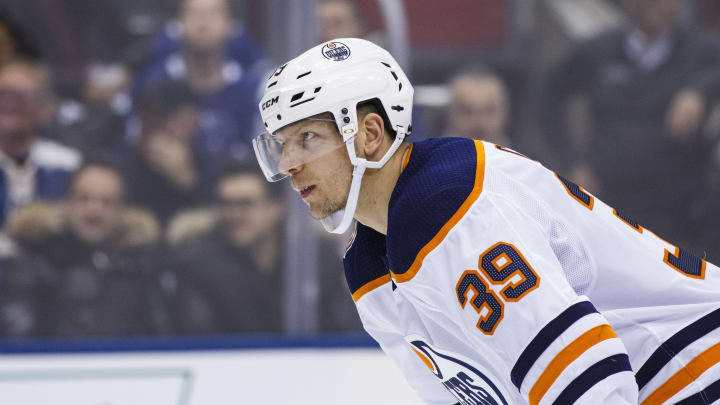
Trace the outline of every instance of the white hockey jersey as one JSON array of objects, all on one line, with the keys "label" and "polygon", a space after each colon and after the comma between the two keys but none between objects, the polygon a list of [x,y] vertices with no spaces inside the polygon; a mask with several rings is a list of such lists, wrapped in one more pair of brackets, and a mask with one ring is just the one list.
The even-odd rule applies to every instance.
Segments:
[{"label": "white hockey jersey", "polygon": [[347,280],[365,328],[403,371],[407,379],[425,402],[439,405],[464,404],[711,404],[720,398],[720,269],[668,242],[539,163],[503,147],[484,142],[447,138],[415,142],[390,200],[387,236],[360,224],[344,259]]}]

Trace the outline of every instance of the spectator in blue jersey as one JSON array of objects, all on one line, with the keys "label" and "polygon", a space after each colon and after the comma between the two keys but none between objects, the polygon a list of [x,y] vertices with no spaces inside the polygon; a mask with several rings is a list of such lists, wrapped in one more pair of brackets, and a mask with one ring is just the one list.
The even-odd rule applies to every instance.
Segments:
[{"label": "spectator in blue jersey", "polygon": [[134,95],[142,93],[149,84],[159,80],[172,80],[186,84],[197,99],[199,108],[198,135],[195,140],[196,147],[218,156],[241,160],[251,155],[250,140],[260,126],[254,113],[258,99],[257,95],[260,81],[266,73],[257,65],[243,65],[238,58],[228,54],[228,44],[233,34],[233,21],[227,0],[182,0],[179,6],[179,18],[180,36],[178,49],[140,71],[134,86]]},{"label": "spectator in blue jersey", "polygon": [[[36,203],[19,210],[11,219],[9,231],[20,247],[19,253],[4,275],[16,292],[0,308],[0,322],[10,328],[8,334],[16,335],[35,320],[46,324],[24,329],[54,336],[129,335],[149,334],[167,331],[170,325],[160,292],[158,266],[154,265],[155,248],[159,235],[157,223],[145,210],[127,208],[124,203],[125,186],[121,173],[115,165],[108,161],[95,160],[85,163],[73,176],[68,196],[63,205]],[[11,315],[24,315],[23,322]],[[18,288],[27,294],[17,294]]]},{"label": "spectator in blue jersey", "polygon": [[132,180],[128,186],[128,200],[133,204],[150,209],[163,225],[177,212],[182,209],[188,208],[202,201],[203,185],[211,182],[218,158],[197,146],[198,109],[197,100],[184,83],[169,80],[150,83],[136,99],[135,108],[136,119],[132,126],[136,132],[136,140],[125,153],[124,169],[126,177]]},{"label": "spectator in blue jersey", "polygon": [[16,59],[0,67],[0,206],[0,223],[3,223],[8,214],[16,208],[38,199],[58,199],[64,196],[72,171],[78,167],[81,157],[78,152],[55,142],[40,138],[40,127],[47,119],[52,92],[47,70],[40,63],[29,60]]},{"label": "spectator in blue jersey", "polygon": [[[669,238],[682,241],[681,245],[712,245],[695,239],[704,218],[705,181],[710,160],[711,142],[702,133],[720,65],[720,48],[715,41],[679,24],[678,19],[683,4],[678,0],[624,0],[623,4],[630,18],[630,24],[599,35],[578,45],[545,75],[538,104],[540,122],[547,141],[562,160],[561,172],[583,185],[611,204],[623,208],[627,214]],[[578,146],[565,124],[564,108],[572,96],[583,95],[589,100],[590,117],[589,132],[585,147]],[[676,215],[679,206],[688,210],[682,215]]]},{"label": "spectator in blue jersey", "polygon": [[[263,51],[241,21],[235,19],[231,21],[230,33],[225,43],[225,55],[239,63],[244,68],[249,68],[257,66],[263,66],[268,62]],[[165,60],[169,56],[182,51],[183,43],[183,26],[180,20],[176,18],[166,22],[161,29],[150,41],[150,48],[147,55],[148,63],[152,63]]]}]

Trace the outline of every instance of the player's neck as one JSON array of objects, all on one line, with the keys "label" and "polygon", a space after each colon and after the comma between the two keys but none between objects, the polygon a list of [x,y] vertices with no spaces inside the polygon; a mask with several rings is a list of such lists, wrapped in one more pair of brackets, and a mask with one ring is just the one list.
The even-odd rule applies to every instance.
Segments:
[{"label": "player's neck", "polygon": [[367,170],[364,175],[357,207],[354,217],[361,223],[383,234],[387,234],[388,213],[390,198],[400,175],[402,171],[402,164],[409,150],[409,143],[403,142],[397,151],[385,165],[381,169]]}]

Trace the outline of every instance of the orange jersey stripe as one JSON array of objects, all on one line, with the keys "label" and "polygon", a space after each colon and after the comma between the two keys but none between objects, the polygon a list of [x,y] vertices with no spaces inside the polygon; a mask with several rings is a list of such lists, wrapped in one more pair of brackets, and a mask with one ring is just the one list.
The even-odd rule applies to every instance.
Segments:
[{"label": "orange jersey stripe", "polygon": [[421,267],[424,259],[428,254],[438,246],[449,232],[459,221],[465,214],[480,195],[483,187],[485,163],[485,154],[483,145],[481,141],[474,141],[477,154],[477,161],[474,185],[472,191],[460,207],[450,219],[440,230],[419,252],[409,269],[404,273],[398,274],[391,272],[394,279],[398,282],[405,282],[411,280]]},{"label": "orange jersey stripe", "polygon": [[357,302],[362,296],[378,287],[387,283],[391,281],[390,275],[387,274],[367,283],[361,287],[354,293],[352,295],[353,301]]},{"label": "orange jersey stripe", "polygon": [[691,361],[683,368],[678,371],[644,400],[640,405],[654,405],[663,403],[676,394],[692,382],[703,373],[716,364],[720,362],[720,343],[717,343],[700,354]]},{"label": "orange jersey stripe", "polygon": [[557,354],[534,384],[529,393],[529,401],[531,405],[537,405],[548,390],[567,366],[579,357],[590,348],[600,342],[617,336],[610,326],[606,324],[592,328],[576,339]]},{"label": "orange jersey stripe", "polygon": [[402,164],[401,172],[402,171],[404,171],[410,160],[410,158],[413,148],[413,144],[410,144],[409,148]]}]

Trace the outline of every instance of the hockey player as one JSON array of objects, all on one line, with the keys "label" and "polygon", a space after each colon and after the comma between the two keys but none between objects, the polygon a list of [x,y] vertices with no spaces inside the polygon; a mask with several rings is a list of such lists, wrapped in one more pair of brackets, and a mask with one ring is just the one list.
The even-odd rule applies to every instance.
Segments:
[{"label": "hockey player", "polygon": [[412,85],[391,55],[376,45],[359,39],[343,38],[318,45],[277,69],[267,82],[260,109],[267,131],[254,140],[255,153],[268,180],[275,181],[288,177],[310,211],[330,232],[343,232],[356,218],[356,234],[344,258],[346,277],[365,328],[396,363],[423,400],[436,405],[465,404],[709,404],[720,399],[720,269],[671,244],[571,182],[518,153],[490,143],[456,138],[431,139],[411,144],[404,140],[411,130]]}]

